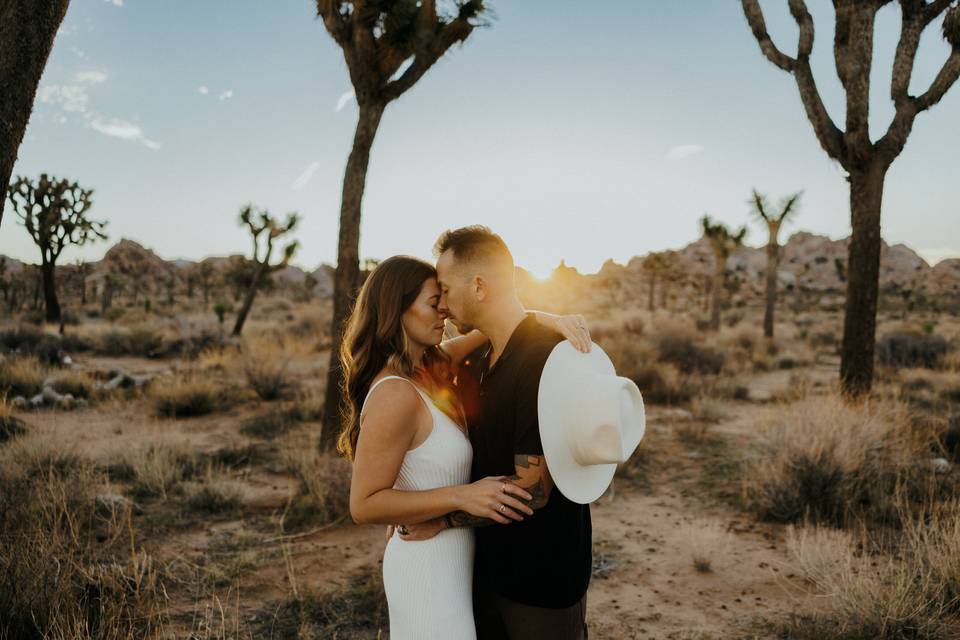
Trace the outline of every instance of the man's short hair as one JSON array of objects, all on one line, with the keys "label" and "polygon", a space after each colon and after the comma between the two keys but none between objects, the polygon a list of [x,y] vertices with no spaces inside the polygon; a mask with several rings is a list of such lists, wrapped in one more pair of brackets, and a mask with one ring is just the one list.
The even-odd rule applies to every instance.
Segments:
[{"label": "man's short hair", "polygon": [[439,237],[434,246],[434,255],[438,257],[448,251],[452,251],[454,257],[457,261],[472,262],[493,266],[512,273],[514,266],[512,255],[503,239],[487,227],[480,225],[473,225],[447,231]]}]

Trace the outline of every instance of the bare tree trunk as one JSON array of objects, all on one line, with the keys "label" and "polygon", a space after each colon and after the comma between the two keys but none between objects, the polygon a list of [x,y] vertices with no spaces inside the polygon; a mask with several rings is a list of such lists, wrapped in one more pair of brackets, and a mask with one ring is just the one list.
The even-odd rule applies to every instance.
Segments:
[{"label": "bare tree trunk", "polygon": [[238,314],[235,323],[232,333],[233,336],[240,336],[245,322],[253,303],[264,273],[266,269],[266,265],[260,264],[253,276],[251,284],[245,295],[244,301]]},{"label": "bare tree trunk", "polygon": [[[66,13],[69,0],[0,0],[0,99],[0,193],[6,194],[15,162],[30,116],[38,85],[54,42],[55,35]],[[0,224],[2,220],[6,197],[0,199]]]},{"label": "bare tree trunk", "polygon": [[45,306],[45,318],[47,322],[59,322],[61,318],[61,311],[56,292],[55,271],[55,264],[51,262],[45,262],[42,266],[42,281]]},{"label": "bare tree trunk", "polygon": [[339,232],[337,265],[334,277],[333,316],[331,331],[331,349],[325,395],[324,417],[320,443],[321,450],[330,450],[334,448],[339,435],[342,405],[342,373],[339,360],[339,355],[344,325],[352,308],[359,284],[359,231],[361,216],[361,206],[372,145],[386,105],[382,103],[363,104],[359,110],[359,118],[352,149],[347,162],[343,185]]},{"label": "bare tree trunk", "polygon": [[774,335],[774,317],[777,294],[777,272],[779,260],[779,247],[775,239],[771,239],[767,246],[766,289],[766,305],[764,319],[764,335],[771,339]]},{"label": "bare tree trunk", "polygon": [[881,229],[880,225],[882,196],[887,165],[875,163],[862,170],[855,171],[850,174],[851,237],[848,252],[847,284],[840,370],[841,385],[845,394],[856,397],[870,392],[873,373],[881,239]]}]

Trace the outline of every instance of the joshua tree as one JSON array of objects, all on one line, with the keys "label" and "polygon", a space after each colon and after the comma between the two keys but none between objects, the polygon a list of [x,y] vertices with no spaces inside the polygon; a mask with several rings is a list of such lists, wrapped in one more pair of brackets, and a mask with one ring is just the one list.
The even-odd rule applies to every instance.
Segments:
[{"label": "joshua tree", "polygon": [[655,306],[655,292],[657,280],[666,272],[667,266],[665,258],[662,253],[651,253],[644,258],[642,263],[641,270],[647,275],[649,284],[648,310],[652,312]]},{"label": "joshua tree", "polygon": [[172,307],[175,303],[176,286],[177,282],[174,273],[171,271],[168,275],[165,282],[165,286],[167,294],[167,304]]},{"label": "joshua tree", "polygon": [[80,289],[81,299],[81,305],[86,305],[87,301],[87,290],[86,281],[92,272],[94,267],[89,262],[78,260],[75,265],[78,288]]},{"label": "joshua tree", "polygon": [[36,184],[28,178],[20,177],[9,187],[9,197],[13,206],[34,242],[40,249],[46,316],[47,322],[59,322],[61,314],[59,302],[57,298],[55,276],[56,262],[65,247],[72,244],[77,246],[108,237],[101,231],[107,223],[87,219],[87,212],[91,206],[93,190],[82,189],[76,182],[48,178],[47,174],[42,174]]},{"label": "joshua tree", "polygon": [[483,0],[455,0],[450,16],[438,10],[436,0],[351,0],[316,0],[317,12],[328,32],[343,52],[359,110],[359,118],[343,181],[331,334],[332,340],[321,445],[325,449],[333,449],[340,427],[342,374],[339,364],[339,352],[342,330],[360,283],[359,256],[359,233],[362,201],[370,152],[381,119],[387,105],[404,94],[456,43],[465,41],[471,34],[485,8]]},{"label": "joshua tree", "polygon": [[214,271],[213,265],[209,262],[205,261],[195,267],[197,279],[198,279],[203,293],[204,307],[206,309],[209,303],[209,297]]},{"label": "joshua tree", "polygon": [[781,225],[795,211],[802,192],[799,192],[785,198],[779,206],[780,214],[774,215],[770,210],[770,206],[765,196],[759,193],[754,189],[752,195],[753,215],[766,225],[768,233],[766,276],[766,303],[764,319],[764,335],[769,338],[774,337],[774,315],[777,296],[777,271],[779,263],[779,251],[780,247],[778,237]]},{"label": "joshua tree", "polygon": [[111,308],[114,294],[118,288],[118,276],[110,270],[103,276],[103,284],[101,290],[101,314],[104,314]]},{"label": "joshua tree", "polygon": [[713,332],[719,330],[721,298],[724,289],[727,262],[730,256],[742,243],[747,231],[745,226],[733,235],[724,224],[720,222],[712,223],[706,213],[701,220],[701,224],[704,236],[708,241],[715,257],[713,278],[711,286],[711,307],[710,328]]},{"label": "joshua tree", "polygon": [[286,267],[298,247],[298,242],[294,241],[285,246],[281,262],[274,264],[269,264],[273,254],[275,241],[294,230],[299,221],[299,214],[289,213],[284,224],[279,224],[267,210],[260,209],[255,211],[251,205],[247,205],[241,211],[239,217],[240,223],[247,226],[252,236],[254,271],[241,308],[237,316],[232,335],[239,336],[262,280],[265,275]]},{"label": "joshua tree", "polygon": [[[900,38],[894,59],[890,95],[895,107],[895,114],[886,132],[877,142],[871,140],[868,118],[874,23],[877,12],[892,0],[834,0],[836,19],[834,54],[837,72],[846,95],[846,116],[845,131],[838,128],[827,111],[815,82],[810,63],[814,40],[814,23],[803,0],[788,0],[790,11],[799,28],[799,38],[796,58],[785,54],[774,44],[767,32],[759,0],[741,0],[746,19],[765,56],[778,67],[794,76],[804,108],[823,149],[847,171],[850,185],[851,239],[848,250],[848,277],[840,373],[842,388],[849,396],[860,396],[870,391],[873,373],[881,241],[881,203],[885,178],[889,168],[905,146],[917,115],[937,104],[960,76],[960,7],[955,0],[899,0],[902,18]],[[927,90],[918,96],[910,95],[909,90],[914,61],[922,33],[940,15],[944,15],[942,33],[951,48],[951,54]]]},{"label": "joshua tree", "polygon": [[[19,148],[30,116],[38,85],[53,45],[54,39],[66,13],[69,0],[0,0],[0,99],[0,193],[6,193],[16,161]],[[5,199],[0,198],[0,223],[3,216]]]}]

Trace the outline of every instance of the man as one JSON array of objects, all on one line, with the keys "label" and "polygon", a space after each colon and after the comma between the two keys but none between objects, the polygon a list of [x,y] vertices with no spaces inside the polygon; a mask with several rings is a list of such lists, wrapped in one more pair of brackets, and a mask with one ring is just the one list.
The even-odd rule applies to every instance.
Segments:
[{"label": "man", "polygon": [[473,226],[445,232],[434,246],[441,294],[439,307],[462,333],[477,328],[489,337],[491,343],[467,357],[457,373],[457,385],[466,411],[473,450],[472,480],[502,474],[532,495],[533,515],[504,526],[460,511],[446,515],[447,525],[476,527],[474,614],[479,639],[586,639],[586,594],[592,567],[592,535],[589,505],[576,504],[555,489],[542,452],[537,409],[539,381],[545,362],[562,336],[538,324],[521,304],[515,287],[513,258],[502,239],[485,227]]}]

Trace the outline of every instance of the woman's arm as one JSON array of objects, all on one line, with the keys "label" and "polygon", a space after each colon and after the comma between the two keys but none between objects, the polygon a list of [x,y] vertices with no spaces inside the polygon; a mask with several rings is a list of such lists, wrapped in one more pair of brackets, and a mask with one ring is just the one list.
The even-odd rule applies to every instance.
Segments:
[{"label": "woman's arm", "polygon": [[454,367],[458,366],[466,357],[470,353],[487,342],[488,340],[486,336],[478,330],[472,330],[467,334],[446,340],[440,343],[440,348],[444,350],[450,358]]},{"label": "woman's arm", "polygon": [[[522,514],[532,514],[532,510],[520,501],[533,499],[529,493],[500,478],[487,478],[468,485],[459,485],[424,491],[404,491],[394,489],[403,459],[416,434],[418,425],[431,418],[419,395],[407,381],[391,380],[382,384],[368,404],[355,456],[350,494],[350,511],[354,521],[360,524],[378,523],[383,524],[403,523],[408,524],[423,522],[456,510],[463,510],[507,524],[513,520],[523,520]],[[505,511],[499,512],[500,505],[505,505]]]}]

